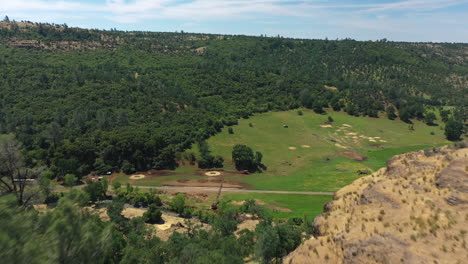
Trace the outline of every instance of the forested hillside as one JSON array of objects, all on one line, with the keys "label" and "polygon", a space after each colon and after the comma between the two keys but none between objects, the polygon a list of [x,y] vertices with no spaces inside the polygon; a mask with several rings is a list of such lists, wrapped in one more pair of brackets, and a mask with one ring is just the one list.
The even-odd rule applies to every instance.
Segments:
[{"label": "forested hillside", "polygon": [[13,133],[22,142],[28,167],[45,166],[58,178],[69,172],[81,176],[92,172],[101,173],[126,166],[139,170],[176,168],[178,153],[218,132],[224,126],[235,124],[239,118],[247,118],[254,113],[292,109],[304,106],[318,112],[343,110],[352,115],[386,118],[400,118],[409,123],[414,119],[423,119],[428,109],[450,106],[444,114],[445,120],[459,124],[467,119],[464,108],[468,102],[468,44],[424,43],[401,43],[385,41],[363,42],[351,40],[308,40],[277,37],[260,37],[175,33],[104,31],[71,28],[64,25],[54,25],[23,22],[0,22],[0,133]]}]

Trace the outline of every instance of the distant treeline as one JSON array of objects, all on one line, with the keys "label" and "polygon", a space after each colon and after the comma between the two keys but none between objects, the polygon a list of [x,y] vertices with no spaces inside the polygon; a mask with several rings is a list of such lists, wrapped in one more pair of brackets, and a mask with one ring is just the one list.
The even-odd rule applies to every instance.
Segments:
[{"label": "distant treeline", "polygon": [[[466,112],[462,107],[468,105],[468,72],[467,44],[398,43],[385,41],[365,42],[350,40],[301,40],[272,37],[227,36],[184,33],[159,33],[86,30],[46,24],[1,22],[0,35],[0,133],[13,133],[22,142],[28,166],[47,166],[58,178],[70,172],[79,176],[94,172],[99,173],[121,169],[123,165],[134,170],[161,169],[174,169],[178,154],[220,131],[222,127],[235,124],[239,118],[247,118],[254,113],[308,107],[318,112],[343,110],[352,115],[378,117],[386,114],[390,119],[399,118],[410,123],[412,119],[424,119],[428,109],[453,105],[445,121],[454,119],[462,123],[466,118]],[[52,48],[67,40],[80,43],[65,51]],[[20,40],[34,40],[41,45],[12,47]]]}]

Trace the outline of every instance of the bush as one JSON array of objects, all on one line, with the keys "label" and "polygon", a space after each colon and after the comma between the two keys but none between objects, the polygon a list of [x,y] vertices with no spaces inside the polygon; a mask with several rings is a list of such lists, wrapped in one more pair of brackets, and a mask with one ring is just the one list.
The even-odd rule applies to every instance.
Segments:
[{"label": "bush", "polygon": [[238,144],[233,147],[232,153],[232,159],[235,165],[237,170],[248,170],[251,172],[255,172],[260,170],[260,168],[264,167],[262,163],[263,154],[259,152],[254,153],[253,150],[249,147],[245,145],[240,145]]},{"label": "bush", "polygon": [[138,208],[140,207],[144,207],[148,204],[147,201],[146,197],[141,193],[137,193],[135,197],[132,200],[132,204],[135,205],[133,206]]},{"label": "bush", "polygon": [[116,191],[118,191],[121,187],[121,183],[118,181],[113,181],[112,184],[113,189]]},{"label": "bush", "polygon": [[448,140],[453,141],[459,140],[463,132],[463,123],[460,122],[453,119],[450,119],[447,123],[445,127],[445,134]]},{"label": "bush", "polygon": [[143,214],[143,218],[145,222],[153,224],[156,223],[161,223],[163,220],[161,211],[159,210],[157,205],[153,203],[149,205],[149,209]]},{"label": "bush", "polygon": [[149,204],[154,204],[158,206],[162,206],[162,202],[159,196],[149,192],[147,192],[146,194],[145,192],[146,203]]},{"label": "bush", "polygon": [[55,178],[55,173],[50,170],[45,170],[47,171],[42,172],[41,176],[44,177],[49,178],[47,179],[51,179]]},{"label": "bush", "polygon": [[234,131],[232,127],[228,127],[228,133],[230,134],[234,134]]},{"label": "bush", "polygon": [[125,160],[124,160],[122,164],[122,171],[126,174],[130,174],[136,172],[136,169],[134,167],[129,161]]},{"label": "bush", "polygon": [[74,174],[66,174],[64,177],[64,184],[67,186],[71,186],[75,185],[78,179]]},{"label": "bush", "polygon": [[106,178],[105,177],[102,181],[92,182],[93,181],[88,181],[86,186],[84,187],[84,191],[88,194],[89,198],[92,202],[105,199],[107,197],[106,192],[108,188],[108,182]]},{"label": "bush", "polygon": [[169,205],[170,210],[171,210],[181,215],[184,213],[185,205],[185,196],[182,194],[177,194],[171,201]]},{"label": "bush", "polygon": [[304,115],[302,114],[304,113],[300,110],[296,112],[298,113],[297,114],[300,116]]}]

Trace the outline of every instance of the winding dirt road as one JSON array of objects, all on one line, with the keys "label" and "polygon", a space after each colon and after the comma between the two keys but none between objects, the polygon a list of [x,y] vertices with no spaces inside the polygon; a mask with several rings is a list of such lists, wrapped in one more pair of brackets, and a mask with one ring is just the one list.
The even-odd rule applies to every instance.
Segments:
[{"label": "winding dirt road", "polygon": [[[221,192],[234,193],[260,193],[283,194],[292,194],[315,195],[334,195],[334,192],[314,192],[292,191],[285,191],[263,190],[253,190],[233,188],[222,188]],[[142,189],[156,189],[164,191],[183,192],[218,192],[220,188],[214,187],[203,187],[181,186],[162,186],[158,187],[146,186],[133,186]]]}]

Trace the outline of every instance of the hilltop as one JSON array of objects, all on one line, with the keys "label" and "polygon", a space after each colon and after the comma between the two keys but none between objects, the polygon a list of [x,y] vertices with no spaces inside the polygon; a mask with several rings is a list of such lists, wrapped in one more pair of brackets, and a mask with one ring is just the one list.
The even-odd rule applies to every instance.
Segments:
[{"label": "hilltop", "polygon": [[307,241],[285,259],[283,263],[428,263],[462,263],[466,260],[468,211],[468,149],[464,143],[459,145],[398,155],[389,160],[386,167],[371,175],[359,179],[337,192],[333,201],[325,205],[325,212],[314,220],[316,237]]}]

